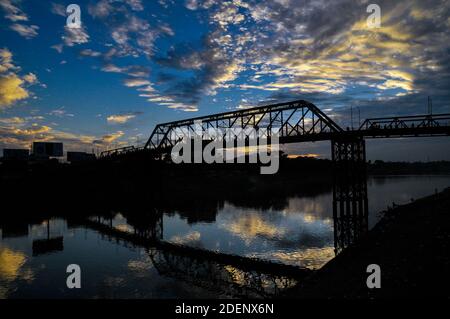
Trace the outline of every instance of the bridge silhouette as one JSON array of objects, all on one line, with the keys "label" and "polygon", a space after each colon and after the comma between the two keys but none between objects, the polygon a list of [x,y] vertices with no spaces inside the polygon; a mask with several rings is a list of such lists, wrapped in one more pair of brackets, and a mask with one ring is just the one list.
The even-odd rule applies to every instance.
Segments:
[{"label": "bridge silhouette", "polygon": [[126,154],[144,152],[155,154],[168,153],[175,144],[179,142],[176,134],[170,134],[179,129],[189,132],[195,132],[194,126],[200,123],[202,131],[205,136],[208,129],[242,129],[251,128],[267,130],[268,137],[275,133],[279,135],[279,144],[321,141],[329,140],[335,143],[342,141],[353,141],[366,138],[422,137],[429,136],[450,136],[450,114],[433,114],[376,118],[370,118],[363,121],[358,129],[344,129],[335,122],[315,105],[305,100],[293,101],[216,114],[159,124],[154,129],[144,147],[130,146],[108,150],[101,153],[100,157],[104,159],[117,159]]},{"label": "bridge silhouette", "polygon": [[155,159],[161,159],[163,154],[168,154],[175,145],[181,141],[178,134],[171,134],[179,130],[196,134],[200,125],[202,138],[207,137],[207,132],[210,128],[218,130],[255,128],[266,130],[267,141],[269,145],[271,134],[277,133],[280,144],[321,141],[331,140],[331,154],[333,165],[333,212],[335,232],[335,243],[339,243],[335,248],[338,253],[367,232],[368,210],[366,164],[366,148],[365,139],[370,138],[385,138],[450,136],[450,114],[434,114],[370,118],[363,121],[359,128],[353,129],[341,127],[315,105],[305,100],[298,100],[289,102],[269,105],[170,122],[156,125],[145,145],[141,147],[132,146],[106,151],[101,154],[101,159],[119,161],[133,154],[132,158],[140,154],[146,154]]}]

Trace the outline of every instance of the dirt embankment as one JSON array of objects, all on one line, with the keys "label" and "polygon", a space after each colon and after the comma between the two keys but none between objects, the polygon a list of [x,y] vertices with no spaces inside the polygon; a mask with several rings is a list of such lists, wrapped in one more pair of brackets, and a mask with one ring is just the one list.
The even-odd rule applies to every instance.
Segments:
[{"label": "dirt embankment", "polygon": [[[436,297],[449,298],[450,294],[449,280],[450,266],[450,187],[442,192],[396,208],[386,213],[385,217],[370,231],[367,237],[360,241],[357,245],[347,249],[327,264],[301,286],[295,288],[288,294],[292,297],[309,298],[373,298]],[[371,289],[367,288],[366,280],[369,275],[366,271],[369,264],[378,264],[381,269],[381,289]]]}]

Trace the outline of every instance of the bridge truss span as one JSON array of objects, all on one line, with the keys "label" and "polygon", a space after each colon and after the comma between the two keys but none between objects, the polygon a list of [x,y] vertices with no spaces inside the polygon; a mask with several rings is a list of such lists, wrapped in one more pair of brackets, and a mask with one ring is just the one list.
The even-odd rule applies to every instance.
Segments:
[{"label": "bridge truss span", "polygon": [[353,131],[356,135],[372,138],[399,137],[432,136],[443,136],[450,135],[450,113],[448,114],[431,114],[406,116],[388,117],[372,118],[366,119],[361,125],[358,130]]},{"label": "bridge truss span", "polygon": [[196,133],[195,127],[200,122],[202,133],[206,136],[209,129],[223,130],[232,129],[245,129],[250,128],[267,130],[267,134],[279,133],[280,142],[284,143],[309,140],[320,140],[329,139],[331,135],[342,131],[342,129],[330,118],[312,103],[303,100],[299,100],[286,103],[282,103],[217,114],[161,124],[157,125],[148,140],[144,148],[147,149],[163,149],[173,147],[179,140],[178,134],[173,134],[175,130],[184,130],[188,132]]}]

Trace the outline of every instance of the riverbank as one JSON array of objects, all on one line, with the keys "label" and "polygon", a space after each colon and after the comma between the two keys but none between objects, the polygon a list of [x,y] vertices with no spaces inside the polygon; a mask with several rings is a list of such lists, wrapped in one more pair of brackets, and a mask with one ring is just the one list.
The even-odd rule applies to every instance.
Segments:
[{"label": "riverbank", "polygon": [[[289,292],[289,297],[304,298],[341,298],[356,299],[422,297],[428,298],[433,297],[449,298],[450,292],[448,287],[450,266],[449,246],[450,234],[450,187],[442,192],[416,201],[406,205],[398,206],[387,212],[380,222],[356,245],[344,251],[319,270],[300,286],[296,287]],[[365,270],[369,264],[378,264],[381,269],[381,289],[368,289],[366,283],[369,274]]]}]

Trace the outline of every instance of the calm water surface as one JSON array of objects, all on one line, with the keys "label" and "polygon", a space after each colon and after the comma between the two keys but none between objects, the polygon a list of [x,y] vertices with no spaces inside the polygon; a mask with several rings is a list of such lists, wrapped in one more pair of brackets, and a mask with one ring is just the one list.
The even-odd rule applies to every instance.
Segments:
[{"label": "calm water surface", "polygon": [[[29,297],[52,298],[84,297],[89,298],[156,298],[179,297],[229,297],[252,294],[262,287],[244,293],[240,289],[248,284],[243,273],[230,266],[218,265],[202,259],[190,259],[186,256],[174,254],[169,250],[150,248],[117,237],[98,228],[72,223],[64,219],[53,219],[32,225],[0,225],[0,298]],[[242,207],[226,202],[219,207],[214,222],[188,222],[187,218],[175,211],[162,215],[159,226],[160,236],[164,241],[236,255],[259,258],[312,269],[319,268],[334,257],[332,195],[331,191],[313,197],[297,196],[286,198],[284,208],[261,209]],[[373,227],[380,217],[377,213],[393,203],[402,204],[450,186],[450,176],[399,176],[370,178],[368,182],[369,206],[369,227]],[[66,285],[66,267],[70,264],[79,264],[82,270],[82,288],[70,290]],[[134,233],[133,227],[121,213],[117,212],[113,220],[108,221],[92,218],[111,226],[117,232]],[[265,278],[260,284],[265,290],[271,283],[274,287],[286,283]],[[197,278],[206,278],[203,282]]]}]

